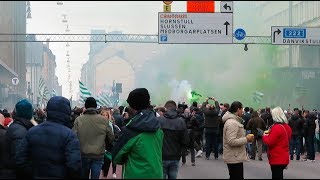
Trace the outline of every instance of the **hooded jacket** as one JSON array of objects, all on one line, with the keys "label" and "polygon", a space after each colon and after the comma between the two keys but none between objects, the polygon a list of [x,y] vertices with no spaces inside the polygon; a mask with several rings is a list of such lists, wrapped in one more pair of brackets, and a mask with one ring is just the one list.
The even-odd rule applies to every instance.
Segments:
[{"label": "hooded jacket", "polygon": [[186,124],[183,119],[179,117],[177,111],[172,110],[168,110],[164,115],[164,117],[158,117],[158,119],[160,123],[161,129],[163,130],[164,136],[162,152],[162,159],[165,160],[180,160],[181,156],[182,148],[186,148],[189,143],[189,137],[187,129]]},{"label": "hooded jacket", "polygon": [[134,116],[130,120],[123,128],[120,135],[118,140],[115,144],[112,154],[112,158],[114,163],[123,165],[122,176],[123,179],[146,179],[144,178],[163,179],[162,155],[163,133],[160,128],[160,124],[158,120],[157,120],[153,111],[146,109],[141,111],[140,111]]},{"label": "hooded jacket", "polygon": [[245,136],[245,131],[242,118],[233,114],[228,111],[223,115],[222,120],[223,124],[224,122],[223,135],[223,158],[225,163],[230,164],[240,163],[248,160],[248,157],[245,146],[247,144],[247,140]]},{"label": "hooded jacket", "polygon": [[40,124],[31,128],[27,133],[21,144],[21,145],[17,152],[17,159],[16,159],[18,168],[23,169],[24,171],[32,174],[32,178],[42,178],[40,179],[55,178],[61,179],[70,178],[74,178],[81,173],[81,158],[79,141],[75,133],[70,129],[71,113],[70,103],[67,99],[60,96],[55,96],[49,100],[47,107],[47,120]]}]

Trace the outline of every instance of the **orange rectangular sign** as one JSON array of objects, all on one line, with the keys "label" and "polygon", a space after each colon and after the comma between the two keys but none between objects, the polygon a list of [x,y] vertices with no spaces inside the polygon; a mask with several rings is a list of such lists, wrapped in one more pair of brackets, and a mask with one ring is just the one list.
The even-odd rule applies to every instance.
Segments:
[{"label": "orange rectangular sign", "polygon": [[190,13],[214,13],[215,11],[215,5],[214,1],[187,1],[187,12]]}]

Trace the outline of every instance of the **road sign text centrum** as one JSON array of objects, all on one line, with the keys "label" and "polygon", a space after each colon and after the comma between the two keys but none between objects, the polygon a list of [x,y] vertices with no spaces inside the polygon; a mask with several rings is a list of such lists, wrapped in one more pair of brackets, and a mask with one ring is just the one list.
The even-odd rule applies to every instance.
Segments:
[{"label": "road sign text centrum", "polygon": [[203,44],[207,43],[216,44],[228,44],[233,43],[233,18],[232,13],[182,13],[178,12],[172,13],[163,13],[159,12],[158,20],[158,43],[173,44]]}]

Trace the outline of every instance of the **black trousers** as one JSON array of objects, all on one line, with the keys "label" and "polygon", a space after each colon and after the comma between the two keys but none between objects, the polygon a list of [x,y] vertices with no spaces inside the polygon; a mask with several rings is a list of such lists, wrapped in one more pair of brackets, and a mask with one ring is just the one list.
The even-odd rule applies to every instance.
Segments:
[{"label": "black trousers", "polygon": [[283,171],[286,167],[288,165],[270,165],[272,174],[272,179],[283,179]]},{"label": "black trousers", "polygon": [[104,157],[104,163],[102,167],[102,169],[104,176],[108,176],[109,168],[110,168],[110,164],[112,164],[112,173],[116,173],[116,164],[112,163],[108,158]]},{"label": "black trousers", "polygon": [[230,179],[244,179],[243,167],[243,163],[237,163],[235,164],[227,164],[229,172]]}]

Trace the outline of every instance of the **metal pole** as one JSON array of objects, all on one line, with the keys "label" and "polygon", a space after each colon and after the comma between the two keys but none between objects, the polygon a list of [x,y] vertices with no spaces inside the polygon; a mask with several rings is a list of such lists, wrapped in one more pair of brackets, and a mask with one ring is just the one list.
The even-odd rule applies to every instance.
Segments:
[{"label": "metal pole", "polygon": [[[289,26],[292,26],[292,11],[293,1],[289,1]],[[292,66],[292,45],[289,45],[289,53],[288,51],[289,55],[289,68],[293,67]]]}]

